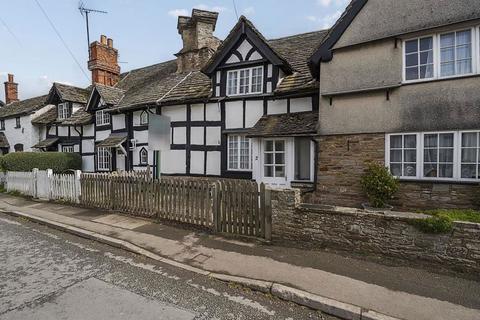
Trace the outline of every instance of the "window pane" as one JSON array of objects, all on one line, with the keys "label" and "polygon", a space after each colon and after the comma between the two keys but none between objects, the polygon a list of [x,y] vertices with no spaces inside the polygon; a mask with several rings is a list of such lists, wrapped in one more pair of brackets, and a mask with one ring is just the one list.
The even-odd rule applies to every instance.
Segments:
[{"label": "window pane", "polygon": [[391,163],[390,168],[392,175],[399,177],[402,176],[402,165],[400,164],[392,164]]},{"label": "window pane", "polygon": [[414,80],[419,78],[419,68],[417,67],[412,67],[410,68],[406,68],[406,80]]},{"label": "window pane", "polygon": [[285,154],[283,153],[276,153],[275,156],[275,164],[285,164]]},{"label": "window pane", "polygon": [[464,30],[466,31],[461,31],[456,33],[457,39],[457,45],[460,45],[467,44],[471,43],[471,30]]},{"label": "window pane", "polygon": [[480,177],[477,177],[477,171],[476,173],[477,167],[476,165],[465,165],[465,164],[461,166],[461,176],[462,178],[471,179],[476,179]]},{"label": "window pane", "polygon": [[453,165],[451,164],[440,164],[439,167],[439,177],[444,178],[452,178],[453,176]]},{"label": "window pane", "polygon": [[416,148],[416,135],[405,135],[404,138],[404,147],[407,148]]},{"label": "window pane", "polygon": [[273,141],[271,140],[267,140],[265,143],[265,150],[268,151],[273,151]]},{"label": "window pane", "polygon": [[265,154],[265,161],[264,159],[265,164],[274,164],[273,159],[274,161],[274,154],[272,153],[269,153]]},{"label": "window pane", "polygon": [[455,33],[448,33],[450,34],[445,34],[441,35],[440,40],[440,44],[442,48],[446,47],[450,47],[455,45]]},{"label": "window pane", "polygon": [[451,63],[442,63],[441,66],[441,76],[450,76],[455,75],[455,63],[453,62],[449,62]]},{"label": "window pane", "polygon": [[404,153],[404,162],[407,162],[412,163],[416,162],[416,150],[405,150]]},{"label": "window pane", "polygon": [[402,137],[401,135],[398,135],[394,136],[390,136],[390,147],[393,148],[397,149],[402,148]]},{"label": "window pane", "polygon": [[434,134],[426,134],[424,140],[424,146],[427,147],[436,147],[437,145],[437,143],[438,135]]},{"label": "window pane", "polygon": [[468,45],[464,45],[460,46],[457,47],[456,55],[457,59],[467,59],[471,58],[471,46],[469,43]]},{"label": "window pane", "polygon": [[462,136],[462,147],[476,147],[478,146],[477,141],[477,133],[475,132],[471,133],[463,133]]},{"label": "window pane", "polygon": [[273,177],[273,167],[271,166],[265,166],[264,169],[264,173],[265,177]]},{"label": "window pane", "polygon": [[[420,64],[432,64],[433,62],[433,50],[431,51],[421,52],[420,55]],[[408,67],[408,64],[407,65]]]},{"label": "window pane", "polygon": [[472,72],[472,64],[471,60],[462,60],[457,62],[457,74],[461,75],[462,74],[468,74]]},{"label": "window pane", "polygon": [[310,173],[311,161],[311,143],[310,138],[296,138],[295,141],[295,180],[310,180],[311,172]]},{"label": "window pane", "polygon": [[404,176],[415,177],[417,175],[416,172],[416,164],[405,164],[404,167]]},{"label": "window pane", "polygon": [[433,76],[433,64],[429,64],[431,65],[421,66],[420,69],[420,78],[424,79],[427,78],[432,78]]},{"label": "window pane", "polygon": [[285,167],[281,166],[275,166],[275,177],[285,177]]},{"label": "window pane", "polygon": [[455,59],[455,50],[452,46],[452,48],[449,48],[441,49],[441,60],[443,63],[448,62],[454,61]]},{"label": "window pane", "polygon": [[440,149],[439,152],[439,162],[453,162],[453,158],[454,150],[452,149]]},{"label": "window pane", "polygon": [[415,40],[407,41],[406,44],[406,53],[418,52],[418,41],[416,38]]},{"label": "window pane", "polygon": [[428,38],[424,38],[420,39],[420,51],[424,51],[433,49],[433,37],[426,37]]},{"label": "window pane", "polygon": [[390,153],[390,162],[402,163],[402,150],[391,150]]},{"label": "window pane", "polygon": [[283,151],[285,150],[285,146],[284,141],[280,141],[282,140],[278,141],[275,141],[275,151]]},{"label": "window pane", "polygon": [[437,149],[425,149],[424,152],[424,162],[436,163],[437,161]]},{"label": "window pane", "polygon": [[424,177],[437,177],[437,165],[435,164],[425,164],[424,167]]},{"label": "window pane", "polygon": [[450,134],[440,134],[439,141],[440,139],[440,147],[452,147],[453,149],[454,137],[453,133],[448,133]]},{"label": "window pane", "polygon": [[477,163],[477,150],[476,148],[473,148],[469,149],[462,149],[462,153],[461,160],[463,163]]},{"label": "window pane", "polygon": [[418,65],[418,54],[416,53],[414,54],[410,54],[406,55],[406,61],[405,59],[406,65],[407,67],[416,66]]}]

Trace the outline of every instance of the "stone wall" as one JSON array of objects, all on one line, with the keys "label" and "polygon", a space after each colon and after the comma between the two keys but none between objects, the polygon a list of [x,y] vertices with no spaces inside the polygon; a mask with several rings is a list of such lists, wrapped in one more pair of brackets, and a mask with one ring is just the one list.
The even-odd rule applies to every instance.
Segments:
[{"label": "stone wall", "polygon": [[[337,135],[319,137],[319,163],[317,169],[317,189],[313,193],[305,195],[303,201],[309,203],[343,206],[348,207],[361,207],[367,200],[361,189],[360,181],[368,162],[376,161],[384,164],[385,154],[385,133],[377,134]],[[478,208],[480,200],[480,186],[476,184],[462,184],[416,181],[401,181],[399,190],[391,204],[402,210],[408,210],[440,208]]]},{"label": "stone wall", "polygon": [[290,190],[272,192],[272,240],[306,248],[321,248],[325,247],[334,248],[362,253],[371,253],[384,255],[405,260],[421,260],[440,264],[443,266],[467,272],[480,271],[480,224],[461,222],[455,222],[453,230],[446,234],[426,234],[415,227],[411,224],[415,219],[427,217],[419,214],[401,212],[373,213],[358,209],[327,206],[318,206],[300,207],[299,191]]}]

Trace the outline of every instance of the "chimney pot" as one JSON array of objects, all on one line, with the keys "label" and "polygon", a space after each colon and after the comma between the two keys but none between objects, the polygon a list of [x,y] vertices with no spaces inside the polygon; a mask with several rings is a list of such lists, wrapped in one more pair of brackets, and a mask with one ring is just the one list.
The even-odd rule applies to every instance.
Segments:
[{"label": "chimney pot", "polygon": [[90,58],[88,62],[88,67],[92,75],[92,84],[99,84],[107,86],[114,86],[119,80],[120,72],[120,68],[118,64],[118,50],[113,47],[113,40],[101,34],[100,43],[96,41],[90,44]]},{"label": "chimney pot", "polygon": [[8,82],[13,83],[14,81],[14,75],[12,74],[8,74]]},{"label": "chimney pot", "polygon": [[10,103],[19,101],[18,96],[18,84],[14,82],[14,75],[12,74],[8,74],[8,81],[4,83],[5,89],[5,99],[6,104],[10,104]]},{"label": "chimney pot", "polygon": [[109,48],[113,48],[113,40],[110,38],[107,39],[107,44]]},{"label": "chimney pot", "polygon": [[101,44],[106,45],[107,45],[107,37],[105,35],[101,35],[100,40]]}]

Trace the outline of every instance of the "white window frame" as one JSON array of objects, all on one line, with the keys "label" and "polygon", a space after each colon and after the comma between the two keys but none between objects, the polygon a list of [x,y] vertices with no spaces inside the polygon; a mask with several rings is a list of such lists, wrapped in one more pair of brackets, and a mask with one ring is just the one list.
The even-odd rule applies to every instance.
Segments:
[{"label": "white window frame", "polygon": [[[252,139],[248,138],[243,134],[229,134],[227,137],[227,169],[228,171],[232,171],[249,172],[253,170],[252,167]],[[241,158],[241,143],[240,138],[243,138],[242,137],[247,139],[247,140],[249,144],[249,167],[247,168],[240,168]],[[234,137],[238,137],[237,154],[237,167],[233,169],[230,165],[230,155],[231,151],[230,146],[230,140]]]},{"label": "white window frame", "polygon": [[62,152],[67,153],[74,153],[74,145],[62,145]]},{"label": "white window frame", "polygon": [[69,108],[68,103],[59,103],[57,107],[58,119],[63,120],[69,118]]},{"label": "white window frame", "polygon": [[149,121],[149,112],[147,111],[142,111],[140,115],[139,121],[140,125],[148,125]]},{"label": "white window frame", "polygon": [[[435,33],[427,34],[402,40],[402,82],[406,84],[413,83],[456,78],[468,77],[474,75],[480,74],[480,26],[474,26],[470,27],[458,28],[451,30]],[[446,76],[442,76],[440,71],[441,63],[440,36],[444,34],[462,32],[460,31],[471,30],[472,38],[472,72],[467,74]],[[433,37],[433,67],[434,65],[433,77],[429,78],[409,80],[406,79],[406,42],[427,37]]]},{"label": "white window frame", "polygon": [[98,126],[110,125],[111,123],[111,118],[109,113],[105,112],[105,110],[97,110],[95,114],[96,124]]},{"label": "white window frame", "polygon": [[142,148],[139,152],[139,164],[142,165],[148,165],[148,150],[144,148]]},{"label": "white window frame", "polygon": [[[264,89],[264,67],[263,65],[261,66],[256,66],[247,68],[237,69],[227,71],[226,91],[226,95],[229,96],[242,96],[249,95],[262,94]],[[241,71],[245,71],[246,70],[250,71],[249,72],[249,81],[248,88],[249,92],[247,93],[240,93],[240,75]],[[261,86],[260,91],[256,91],[254,92],[252,91],[253,69],[260,69],[261,79]],[[232,73],[237,72],[236,80],[237,80],[235,89],[235,93],[230,94],[229,91],[229,82],[230,74],[234,74]]]},{"label": "white window frame", "polygon": [[[479,182],[480,179],[461,178],[461,167],[462,133],[480,132],[480,129],[477,130],[446,131],[420,132],[403,132],[388,134],[386,134],[385,143],[385,162],[386,166],[390,171],[390,137],[398,135],[416,135],[417,139],[417,161],[416,165],[417,169],[417,175],[412,177],[406,176],[396,177],[402,180],[415,180],[455,182]],[[424,136],[430,134],[448,134],[453,133],[454,144],[453,149],[454,149],[453,158],[453,178],[431,177],[424,177]]]},{"label": "white window frame", "polygon": [[110,149],[111,148],[102,147],[98,147],[97,150],[97,170],[100,171],[111,171],[112,161],[112,153]]}]

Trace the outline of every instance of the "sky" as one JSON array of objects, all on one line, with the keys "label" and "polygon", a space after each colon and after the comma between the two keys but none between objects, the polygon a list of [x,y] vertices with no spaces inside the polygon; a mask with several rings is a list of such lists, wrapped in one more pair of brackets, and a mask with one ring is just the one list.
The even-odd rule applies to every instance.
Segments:
[{"label": "sky", "polygon": [[[106,11],[108,14],[90,14],[90,41],[99,40],[101,33],[113,39],[115,48],[119,49],[119,59],[122,72],[173,59],[175,54],[182,48],[181,38],[176,29],[178,15],[190,15],[192,7],[220,12],[215,34],[219,38],[223,40],[237,21],[237,15],[244,15],[251,20],[266,38],[274,38],[329,28],[344,10],[349,0],[235,0],[236,11],[233,4],[234,0],[82,0],[85,7]],[[84,87],[90,84],[90,73],[87,69],[88,54],[85,21],[78,9],[79,0],[0,0],[0,83],[6,82],[8,73],[13,73],[19,86],[19,98],[24,99],[48,93],[53,81]],[[2,85],[0,91],[0,100],[4,101],[4,90]],[[51,25],[49,20],[54,24],[55,30]]]}]

